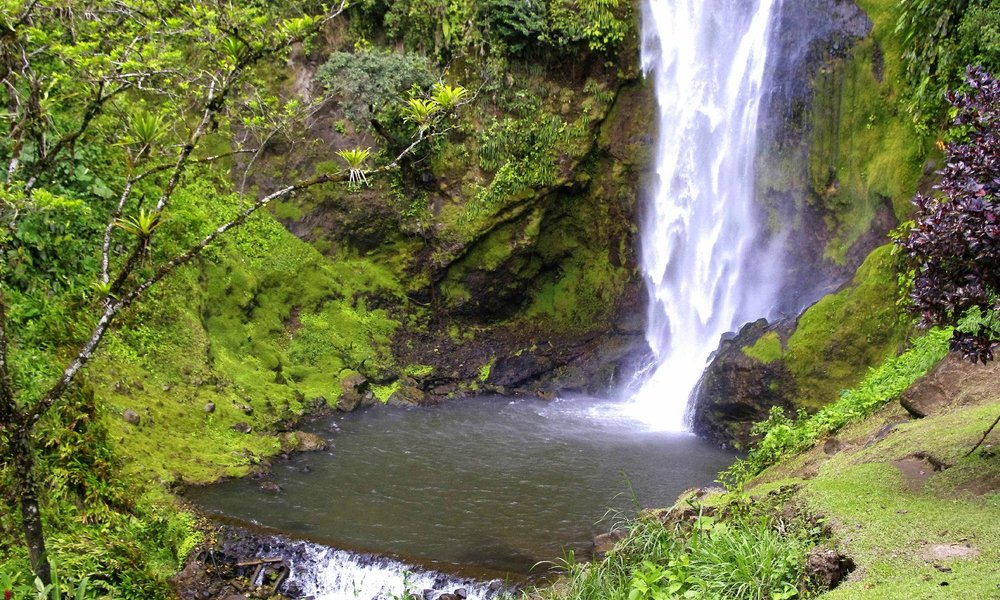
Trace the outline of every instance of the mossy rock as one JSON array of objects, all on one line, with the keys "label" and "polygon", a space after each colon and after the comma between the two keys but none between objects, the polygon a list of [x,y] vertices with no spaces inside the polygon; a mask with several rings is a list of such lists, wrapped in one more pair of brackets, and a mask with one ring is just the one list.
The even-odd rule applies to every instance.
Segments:
[{"label": "mossy rock", "polygon": [[813,411],[837,398],[841,390],[855,385],[869,368],[898,353],[912,327],[912,320],[902,313],[898,303],[901,297],[898,281],[898,264],[891,245],[885,245],[872,252],[856,273],[850,285],[837,293],[827,296],[809,308],[799,317],[794,333],[789,337],[782,361],[793,376],[795,391],[794,405]]}]

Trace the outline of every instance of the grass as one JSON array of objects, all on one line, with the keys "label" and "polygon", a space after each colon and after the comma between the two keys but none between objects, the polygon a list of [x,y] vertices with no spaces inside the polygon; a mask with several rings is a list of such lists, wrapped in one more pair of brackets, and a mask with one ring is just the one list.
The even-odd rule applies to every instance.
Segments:
[{"label": "grass", "polygon": [[[904,423],[879,439],[873,438],[886,424],[904,418],[903,409],[893,403],[870,420],[852,425],[836,436],[852,448],[827,458],[818,447],[775,469],[765,472],[754,494],[790,485],[800,486],[799,498],[812,510],[829,516],[843,551],[853,558],[860,568],[845,584],[824,596],[834,599],[996,598],[1000,579],[1000,529],[994,526],[1000,518],[1000,470],[994,449],[964,457],[1000,409],[1000,399],[991,392],[992,400],[951,410],[941,415]],[[922,452],[950,466],[939,472],[930,470],[922,483],[908,480],[894,463]],[[959,557],[934,556],[935,545],[952,545],[975,548],[974,556]]]},{"label": "grass", "polygon": [[775,600],[797,597],[800,588],[806,589],[804,564],[807,551],[816,541],[806,527],[740,508],[738,513],[723,520],[701,514],[688,527],[678,524],[671,529],[652,514],[645,514],[631,523],[628,535],[600,563],[577,563],[572,555],[565,562],[567,579],[552,589],[535,594],[544,598],[582,600],[656,600],[671,598],[694,598],[740,600]]}]

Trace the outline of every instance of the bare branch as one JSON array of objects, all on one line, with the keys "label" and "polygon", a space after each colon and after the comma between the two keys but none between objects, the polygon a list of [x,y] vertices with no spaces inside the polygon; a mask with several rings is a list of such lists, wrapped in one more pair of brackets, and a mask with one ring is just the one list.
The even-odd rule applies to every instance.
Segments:
[{"label": "bare branch", "polygon": [[15,23],[10,27],[14,32],[27,22],[31,17],[33,11],[36,6],[39,2],[39,0],[32,0],[30,3],[21,14]]},{"label": "bare branch", "polygon": [[125,205],[131,193],[135,180],[134,178],[130,178],[126,182],[117,204],[111,214],[108,222],[105,228],[102,245],[102,261],[101,280],[104,284],[109,282],[109,260],[111,240],[114,224],[121,215]]},{"label": "bare branch", "polygon": [[155,209],[155,213],[161,213],[166,206],[173,194],[187,165],[188,159],[202,137],[206,132],[212,120],[221,109],[237,72],[233,70],[226,79],[226,83],[221,90],[216,90],[216,83],[214,79],[209,86],[208,93],[201,119],[186,144],[182,147],[174,164],[172,173],[157,202]]},{"label": "bare branch", "polygon": [[[134,184],[154,174],[165,171],[175,166],[172,162],[151,168],[138,175],[131,177],[127,180],[119,199],[106,224],[102,245],[102,262],[101,279],[102,283],[108,283],[110,278],[109,272],[111,239],[115,223],[121,216],[133,188]],[[237,150],[195,159],[189,159],[187,164],[200,164],[211,163],[224,158],[244,153],[255,152],[255,150]]]},{"label": "bare branch", "polygon": [[971,456],[985,441],[989,435],[997,426],[1000,422],[1000,416],[998,416],[986,431],[985,431],[980,439],[972,449],[967,452],[964,456],[965,457]]},{"label": "bare branch", "polygon": [[34,426],[37,422],[66,391],[78,372],[92,359],[94,351],[98,348],[113,320],[123,307],[122,301],[113,300],[106,303],[103,314],[88,339],[66,367],[58,380],[27,413],[23,425],[30,428]]},{"label": "bare branch", "polygon": [[[274,200],[288,195],[296,191],[329,182],[346,181],[348,177],[347,173],[341,172],[336,174],[322,175],[285,187],[265,196],[243,210],[233,219],[221,225],[188,250],[163,263],[152,276],[140,284],[131,292],[123,297],[121,301],[126,306],[131,304],[137,299],[150,287],[158,282],[177,268],[189,262],[198,255],[221,235],[245,222],[250,216]],[[378,171],[389,170],[386,166]]]}]

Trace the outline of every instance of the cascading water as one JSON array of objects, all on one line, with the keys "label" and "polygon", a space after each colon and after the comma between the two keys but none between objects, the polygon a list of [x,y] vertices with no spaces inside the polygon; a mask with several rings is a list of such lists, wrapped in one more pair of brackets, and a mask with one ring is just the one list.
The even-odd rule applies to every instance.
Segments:
[{"label": "cascading water", "polygon": [[758,115],[762,97],[769,33],[781,0],[646,0],[644,7],[642,57],[644,72],[651,73],[655,84],[659,121],[656,173],[642,230],[642,266],[650,295],[647,338],[656,358],[653,374],[641,384],[629,411],[660,428],[684,430],[687,402],[721,336],[748,321],[765,316],[773,309],[779,284],[781,240],[769,235],[754,199],[754,170]]}]

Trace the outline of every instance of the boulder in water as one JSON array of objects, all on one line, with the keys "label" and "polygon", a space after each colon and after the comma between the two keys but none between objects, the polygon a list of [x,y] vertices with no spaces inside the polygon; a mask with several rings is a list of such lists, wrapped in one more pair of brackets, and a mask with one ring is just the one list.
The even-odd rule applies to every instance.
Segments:
[{"label": "boulder in water", "polygon": [[418,406],[433,403],[430,396],[418,387],[405,385],[400,387],[388,398],[387,405],[394,406]]},{"label": "boulder in water", "polygon": [[341,380],[342,395],[336,405],[337,410],[344,412],[350,412],[356,409],[365,399],[369,386],[368,379],[359,373],[354,373]]},{"label": "boulder in water", "polygon": [[306,452],[323,451],[329,448],[328,442],[321,437],[315,434],[299,431],[283,432],[278,436],[282,452]]}]

